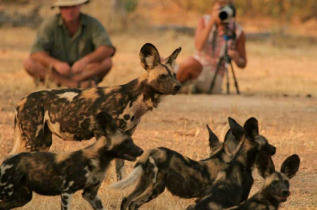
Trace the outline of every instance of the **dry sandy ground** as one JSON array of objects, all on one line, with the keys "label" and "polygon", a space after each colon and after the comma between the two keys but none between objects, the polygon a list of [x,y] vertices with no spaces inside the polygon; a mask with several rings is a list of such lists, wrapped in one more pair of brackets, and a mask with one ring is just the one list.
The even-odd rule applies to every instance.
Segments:
[{"label": "dry sandy ground", "polygon": [[[273,159],[278,170],[282,162],[289,155],[296,153],[301,157],[301,164],[299,172],[291,181],[291,198],[282,206],[286,209],[317,209],[317,163],[315,159],[317,148],[317,47],[311,46],[298,46],[291,48],[274,46],[268,41],[255,43],[250,41],[247,46],[249,63],[245,71],[236,71],[242,95],[238,96],[233,93],[229,95],[183,95],[169,96],[164,99],[157,110],[145,115],[134,135],[135,142],[145,149],[161,146],[167,147],[175,150],[194,159],[200,159],[209,155],[207,130],[204,126],[208,123],[221,140],[228,128],[227,119],[230,115],[242,124],[248,118],[254,115],[259,121],[261,134],[267,137],[270,142],[277,147],[277,152]],[[4,159],[12,147],[13,143],[13,124],[15,103],[22,97],[31,92],[45,87],[35,87],[32,80],[22,70],[22,61],[27,56],[29,48],[35,35],[34,31],[25,28],[11,29],[0,28],[0,156],[0,160]],[[191,37],[183,36],[173,33],[159,34],[147,33],[134,33],[123,35],[117,34],[113,36],[113,42],[118,48],[117,54],[114,59],[114,68],[101,85],[112,85],[124,83],[144,73],[138,61],[138,51],[145,42],[152,42],[157,46],[162,55],[166,56],[179,46],[184,47],[178,61],[182,61],[193,52],[193,43]],[[164,192],[160,197],[145,205],[142,209],[183,209],[194,201],[177,198],[168,193]],[[100,195],[106,208],[111,209],[118,209],[122,196],[128,194],[132,188],[124,192],[110,192],[106,190],[108,184],[114,182],[114,170],[111,166],[108,176],[100,190]],[[46,197],[35,195],[33,200],[22,209],[60,209],[60,197]],[[81,148],[93,142],[93,140],[79,143],[75,142],[65,142],[54,136],[52,151],[72,150]],[[81,198],[81,193],[77,192],[74,197],[72,205],[73,209],[90,209],[88,203]],[[254,172],[256,181],[251,193],[252,194],[261,187],[262,179]],[[127,163],[127,172],[131,171],[134,163]]]}]

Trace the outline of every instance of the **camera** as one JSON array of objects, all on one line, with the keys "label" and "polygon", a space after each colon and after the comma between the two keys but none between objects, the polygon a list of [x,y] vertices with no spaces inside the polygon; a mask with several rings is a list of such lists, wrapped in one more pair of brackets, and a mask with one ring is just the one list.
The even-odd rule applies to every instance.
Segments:
[{"label": "camera", "polygon": [[229,5],[226,5],[220,8],[219,13],[219,17],[222,23],[229,23],[230,19],[234,17],[235,17],[235,7],[231,4],[227,4]]}]

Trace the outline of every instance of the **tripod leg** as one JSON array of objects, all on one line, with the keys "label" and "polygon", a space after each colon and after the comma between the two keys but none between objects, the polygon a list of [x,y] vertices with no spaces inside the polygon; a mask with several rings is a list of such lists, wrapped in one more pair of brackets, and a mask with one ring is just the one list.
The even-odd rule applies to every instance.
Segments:
[{"label": "tripod leg", "polygon": [[234,69],[232,63],[230,63],[231,68],[234,81],[237,93],[239,96],[240,92],[238,87],[238,83],[235,75]]},{"label": "tripod leg", "polygon": [[222,61],[222,60],[225,58],[221,57],[218,62],[217,65],[217,67],[215,73],[211,82],[210,87],[208,91],[208,94],[211,94],[214,87],[216,78],[218,73],[219,72]]},{"label": "tripod leg", "polygon": [[230,94],[229,77],[228,66],[229,65],[226,61],[225,66],[225,71],[227,83],[226,84],[227,90],[227,94]]}]

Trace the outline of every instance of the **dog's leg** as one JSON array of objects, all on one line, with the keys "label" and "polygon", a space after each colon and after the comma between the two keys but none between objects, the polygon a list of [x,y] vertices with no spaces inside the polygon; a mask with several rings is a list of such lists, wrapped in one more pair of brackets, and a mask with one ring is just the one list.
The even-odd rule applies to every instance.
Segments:
[{"label": "dog's leg", "polygon": [[48,127],[47,122],[44,127],[44,132],[43,130],[44,136],[44,140],[43,145],[41,149],[41,151],[47,151],[49,150],[51,145],[52,145],[52,133]]},{"label": "dog's leg", "polygon": [[153,184],[151,184],[144,192],[132,200],[129,205],[129,210],[135,210],[139,209],[140,206],[145,203],[152,194],[153,192]]},{"label": "dog's leg", "polygon": [[152,186],[152,180],[147,177],[146,175],[142,175],[142,176],[139,182],[135,188],[135,190],[129,195],[122,200],[121,206],[121,210],[126,210],[130,204],[131,201],[135,198],[143,193],[149,188]]},{"label": "dog's leg", "polygon": [[66,210],[70,209],[70,205],[72,196],[72,194],[66,193],[62,193],[61,196],[61,210]]},{"label": "dog's leg", "polygon": [[146,203],[157,197],[162,193],[163,193],[165,189],[165,185],[163,184],[157,184],[153,189],[153,194],[152,192],[151,196],[147,197],[149,198],[145,200],[147,201],[145,201]]},{"label": "dog's leg", "polygon": [[118,181],[123,179],[124,173],[124,161],[121,159],[116,159],[116,169],[117,179]]},{"label": "dog's leg", "polygon": [[14,190],[14,192],[12,192],[9,194],[13,193],[12,195],[8,196],[3,196],[0,201],[0,209],[10,209],[18,207],[21,207],[28,203],[32,198],[32,191],[28,188],[24,186],[23,186]]},{"label": "dog's leg", "polygon": [[103,209],[103,205],[102,202],[97,194],[98,190],[100,186],[100,184],[96,186],[90,186],[92,187],[85,188],[83,194],[82,194],[84,199],[87,200],[94,210],[101,210]]},{"label": "dog's leg", "polygon": [[157,197],[162,193],[163,193],[165,189],[165,185],[163,183],[163,179],[158,179],[158,181],[154,184],[151,185],[151,187],[147,188],[146,191],[137,197],[133,199],[130,205],[129,206],[129,210],[133,209],[137,209],[142,205],[145,203],[149,202],[153,199]]}]

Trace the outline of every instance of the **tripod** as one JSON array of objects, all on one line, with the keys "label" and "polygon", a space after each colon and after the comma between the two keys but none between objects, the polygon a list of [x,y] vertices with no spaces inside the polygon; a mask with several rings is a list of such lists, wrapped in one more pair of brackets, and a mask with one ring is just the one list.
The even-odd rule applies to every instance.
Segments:
[{"label": "tripod", "polygon": [[238,86],[238,83],[235,74],[233,66],[231,60],[230,56],[228,56],[228,42],[231,38],[235,38],[236,37],[229,36],[228,33],[228,26],[226,26],[225,29],[225,34],[223,37],[225,41],[224,48],[224,55],[219,58],[217,65],[216,70],[211,83],[210,86],[208,93],[211,94],[214,86],[217,75],[223,62],[225,62],[224,64],[225,68],[226,80],[227,94],[230,94],[229,85],[229,74],[228,69],[230,65],[234,81],[235,86],[236,88],[237,94],[241,94],[240,93]]}]

